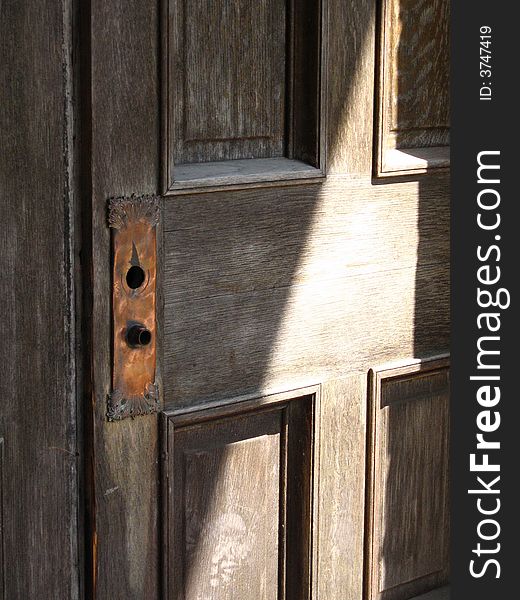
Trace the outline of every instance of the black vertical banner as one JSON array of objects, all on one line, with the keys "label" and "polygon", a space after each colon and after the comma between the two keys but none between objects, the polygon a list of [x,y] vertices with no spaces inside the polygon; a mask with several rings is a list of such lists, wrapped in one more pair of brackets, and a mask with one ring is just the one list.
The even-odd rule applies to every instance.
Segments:
[{"label": "black vertical banner", "polygon": [[520,31],[513,13],[514,3],[485,0],[452,0],[451,90],[452,104],[451,170],[452,176],[452,381],[451,404],[452,423],[451,444],[452,470],[452,600],[500,600],[511,597],[517,587],[516,577],[520,577],[519,538],[520,429],[519,424],[520,387],[519,300],[518,290],[520,247],[520,232],[517,224],[520,217],[520,176],[518,76]]}]

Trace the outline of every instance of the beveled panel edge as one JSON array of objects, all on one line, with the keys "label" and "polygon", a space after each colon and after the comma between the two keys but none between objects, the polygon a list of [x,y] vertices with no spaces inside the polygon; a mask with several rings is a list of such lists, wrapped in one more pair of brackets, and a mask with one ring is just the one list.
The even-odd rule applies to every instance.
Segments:
[{"label": "beveled panel edge", "polygon": [[399,178],[414,179],[421,179],[426,175],[430,176],[437,175],[450,175],[450,157],[446,158],[446,153],[449,154],[450,146],[438,146],[414,148],[386,149],[382,148],[383,144],[379,140],[379,132],[376,131],[374,137],[373,168],[373,183],[389,183]]},{"label": "beveled panel edge", "polygon": [[205,163],[183,164],[177,166],[177,170],[181,172],[181,177],[172,183],[166,194],[183,193],[202,188],[221,189],[227,189],[231,186],[248,187],[252,184],[265,184],[281,182],[292,182],[300,180],[308,181],[322,178],[323,174],[321,170],[298,160],[284,157],[268,158],[243,159]]},{"label": "beveled panel edge", "polygon": [[450,366],[450,353],[446,352],[430,356],[417,358],[407,358],[384,363],[371,368],[368,373],[383,379],[390,377],[396,377],[402,375],[411,374],[422,371],[428,371]]},{"label": "beveled panel edge", "polygon": [[260,179],[252,181],[248,181],[237,179],[224,183],[209,180],[203,185],[196,187],[184,187],[182,181],[179,186],[175,185],[165,191],[162,197],[166,199],[179,196],[189,196],[214,192],[229,191],[236,191],[252,189],[259,189],[274,188],[318,184],[323,184],[326,180],[326,174],[320,169],[314,169],[315,173],[305,172],[300,176],[293,178],[275,179]]},{"label": "beveled panel edge", "polygon": [[377,397],[381,395],[381,389],[383,381],[387,379],[399,379],[411,375],[416,375],[420,373],[425,375],[429,372],[440,371],[440,370],[449,369],[450,363],[450,354],[444,354],[425,358],[405,360],[393,363],[389,363],[370,369],[369,378],[369,384],[371,380],[374,386],[371,390],[371,400],[374,401]]},{"label": "beveled panel edge", "polygon": [[203,402],[188,407],[170,408],[166,407],[161,413],[164,418],[171,421],[178,427],[188,422],[195,423],[231,416],[237,416],[243,413],[259,410],[265,407],[286,403],[293,400],[307,396],[316,396],[315,402],[319,401],[321,384],[310,384],[312,385],[285,391],[277,392],[269,390],[257,392],[220,401]]},{"label": "beveled panel edge", "polygon": [[449,171],[450,167],[450,145],[446,146],[437,146],[418,148],[387,149],[382,151],[381,162],[376,176],[380,178],[429,174]]}]

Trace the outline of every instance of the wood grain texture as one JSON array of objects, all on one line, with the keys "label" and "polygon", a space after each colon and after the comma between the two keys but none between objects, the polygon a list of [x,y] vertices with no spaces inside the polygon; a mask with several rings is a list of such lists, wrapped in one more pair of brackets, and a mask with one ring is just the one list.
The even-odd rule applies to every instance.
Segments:
[{"label": "wood grain texture", "polygon": [[317,579],[318,593],[316,597],[343,600],[359,600],[363,594],[365,493],[366,408],[366,372],[328,381],[321,385],[321,441],[318,538],[319,557]]},{"label": "wood grain texture", "polygon": [[[380,361],[422,348],[423,353],[427,348],[445,349],[449,341],[448,303],[443,291],[448,287],[447,269],[435,265],[418,271],[412,268],[334,280],[325,285],[321,283],[211,298],[187,304],[181,303],[166,307],[165,338],[165,369],[169,384],[166,390],[166,401],[179,405],[187,405],[201,399],[225,398],[231,389],[235,393],[252,392],[263,385],[279,389],[283,385],[294,385],[302,378],[321,381],[326,377],[340,376],[345,364],[354,369],[362,369],[372,357]],[[419,332],[413,325],[415,310],[414,296],[416,275],[417,285],[430,290],[428,301],[421,308],[422,316]],[[379,295],[382,288],[387,296]]]},{"label": "wood grain texture", "polygon": [[[386,16],[388,20],[385,24],[385,65],[388,64],[389,106],[389,130],[397,133],[413,130],[423,130],[449,128],[449,34],[450,30],[449,15],[449,0],[386,0],[388,5]],[[418,135],[417,146],[438,145]],[[425,130],[422,135],[429,134]]]},{"label": "wood grain texture", "polygon": [[[429,168],[443,168],[439,165],[420,165],[420,154],[427,147],[436,155],[442,153],[445,146],[449,145],[449,0],[383,0],[380,24],[380,55],[378,141],[378,174],[420,171],[424,172]],[[413,157],[413,149],[418,149],[419,155],[416,162],[406,169],[395,160],[394,150],[404,150]]]},{"label": "wood grain texture", "polygon": [[[163,191],[198,187],[200,181],[216,177],[215,167],[221,176],[216,186],[234,182],[221,181],[223,168],[227,177],[246,183],[251,181],[251,174],[265,182],[273,179],[272,169],[264,167],[265,159],[285,158],[298,160],[323,171],[325,162],[323,143],[324,113],[323,28],[323,3],[304,0],[265,0],[254,4],[244,0],[235,3],[221,2],[169,0],[164,3],[162,22],[163,65],[162,72],[165,82],[163,93]],[[306,176],[300,169],[285,169],[285,177],[290,179]],[[274,181],[284,173],[276,172]],[[186,179],[185,170],[193,173]]]},{"label": "wood grain texture", "polygon": [[282,152],[285,75],[285,60],[286,6],[284,0],[269,0],[255,4],[242,0],[229,4],[222,0],[210,2],[205,0],[184,3],[185,48],[183,66],[186,94],[184,122],[185,141],[228,140],[259,138],[275,138],[272,153]]},{"label": "wood grain texture", "polygon": [[371,599],[400,600],[445,584],[447,580],[449,567],[448,462],[449,417],[448,408],[449,378],[448,361],[444,359],[416,363],[403,367],[378,369],[371,373],[372,387],[370,426],[370,473],[368,502],[367,573],[367,597]]},{"label": "wood grain texture", "polygon": [[[224,398],[227,393],[242,394],[266,386],[275,388],[307,378],[319,381],[344,374],[345,365],[354,370],[368,369],[370,356],[381,362],[409,354],[444,350],[448,344],[449,318],[447,289],[449,284],[447,187],[444,179],[432,180],[429,186],[420,186],[423,197],[419,205],[417,183],[381,187],[330,177],[327,185],[263,190],[261,203],[256,190],[235,192],[232,203],[226,194],[196,195],[187,200],[168,200],[165,205],[165,337],[166,403],[185,406],[204,398]],[[190,220],[191,211],[197,211],[197,223]],[[423,227],[416,228],[420,208]]]},{"label": "wood grain texture", "polygon": [[307,180],[313,178],[321,178],[323,175],[322,171],[303,162],[282,157],[267,159],[250,159],[213,162],[207,162],[202,165],[196,164],[178,165],[175,170],[176,181],[175,186],[170,192],[181,193],[185,189],[200,190],[207,187],[215,187],[220,186],[228,190],[228,186],[272,182],[276,183],[293,180]]},{"label": "wood grain texture", "polygon": [[76,205],[73,170],[75,125],[72,109],[73,77],[71,68],[72,34],[75,10],[72,2],[21,3],[8,1],[1,4],[0,33],[0,258],[1,266],[0,291],[3,326],[0,426],[2,440],[3,577],[0,581],[0,596],[7,599],[30,598],[79,598],[78,465],[77,429],[74,283],[76,260],[72,237],[76,218]]},{"label": "wood grain texture", "polygon": [[[164,210],[165,250],[165,297],[167,303],[264,290],[365,274],[373,272],[449,261],[449,220],[448,181],[443,178],[432,179],[420,186],[414,182],[392,186],[372,186],[369,181],[330,176],[325,184],[294,187],[246,190],[229,193],[223,192],[167,199]],[[424,226],[419,231],[417,223],[419,209]],[[417,200],[420,193],[424,200]]]},{"label": "wood grain texture", "polygon": [[[175,570],[173,578],[174,590],[171,597],[192,600],[200,597],[226,599],[238,597],[264,600],[277,597],[278,579],[279,495],[281,415],[271,413],[251,420],[258,430],[252,432],[248,423],[236,423],[204,428],[198,427],[191,434],[193,449],[186,445],[189,439],[182,431],[176,434],[174,453],[177,458],[173,473],[176,498],[174,505],[179,514],[174,530],[178,533],[173,539],[171,563]],[[208,508],[209,498],[215,499]]]},{"label": "wood grain texture", "polygon": [[111,384],[111,301],[110,234],[107,222],[107,199],[111,197],[150,194],[157,192],[159,172],[158,142],[159,138],[158,45],[158,6],[154,3],[117,1],[109,3],[95,1],[90,4],[89,36],[91,49],[89,58],[91,109],[91,153],[90,180],[92,201],[89,228],[92,250],[88,258],[91,285],[89,321],[92,346],[91,401],[92,435],[91,462],[92,467],[91,502],[95,519],[92,532],[93,596],[98,600],[108,598],[143,599],[159,598],[159,547],[157,522],[159,478],[158,451],[158,416],[154,415],[110,424],[106,421],[107,398]]},{"label": "wood grain texture", "polygon": [[331,173],[347,173],[351,175],[368,174],[372,169],[375,51],[376,3],[372,0],[327,0],[325,18],[326,19],[325,56],[327,76],[326,110],[327,118],[326,133],[327,155],[327,170]]},{"label": "wood grain texture", "polygon": [[233,401],[229,406],[230,410],[214,409],[168,417],[166,471],[168,507],[165,537],[168,541],[166,567],[169,574],[165,597],[188,600],[200,598],[286,599],[291,600],[310,598],[312,554],[311,532],[314,526],[313,505],[314,438],[317,424],[314,412],[317,405],[316,394],[300,396],[296,390],[293,397],[271,396],[248,401]]},{"label": "wood grain texture", "polygon": [[196,163],[212,161],[282,156],[284,149],[285,114],[286,12],[286,0],[267,0],[256,3],[240,0],[236,2],[198,0],[171,2],[170,39],[171,60],[170,82],[170,100],[174,118],[174,163]]}]

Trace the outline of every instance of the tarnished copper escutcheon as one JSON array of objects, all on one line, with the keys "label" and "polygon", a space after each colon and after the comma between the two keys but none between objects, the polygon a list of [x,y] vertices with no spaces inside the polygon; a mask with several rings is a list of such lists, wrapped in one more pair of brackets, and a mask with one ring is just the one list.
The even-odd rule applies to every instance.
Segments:
[{"label": "tarnished copper escutcheon", "polygon": [[113,231],[112,240],[113,250],[113,358],[112,391],[108,398],[107,416],[110,421],[156,412],[158,405],[158,390],[155,382],[156,352],[156,229],[159,219],[159,202],[156,196],[132,196],[111,199],[109,205],[109,224]]}]

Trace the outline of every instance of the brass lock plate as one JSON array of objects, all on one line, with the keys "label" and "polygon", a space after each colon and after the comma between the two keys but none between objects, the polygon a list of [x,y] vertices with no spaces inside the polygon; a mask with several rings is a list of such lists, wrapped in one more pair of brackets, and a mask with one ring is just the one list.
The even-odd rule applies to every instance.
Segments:
[{"label": "brass lock plate", "polygon": [[108,397],[107,416],[109,420],[117,420],[156,412],[158,407],[158,390],[155,381],[156,359],[156,285],[157,265],[156,228],[159,221],[159,199],[155,196],[130,196],[110,199],[109,204],[109,225],[112,229],[113,269],[113,357],[112,390]]}]

